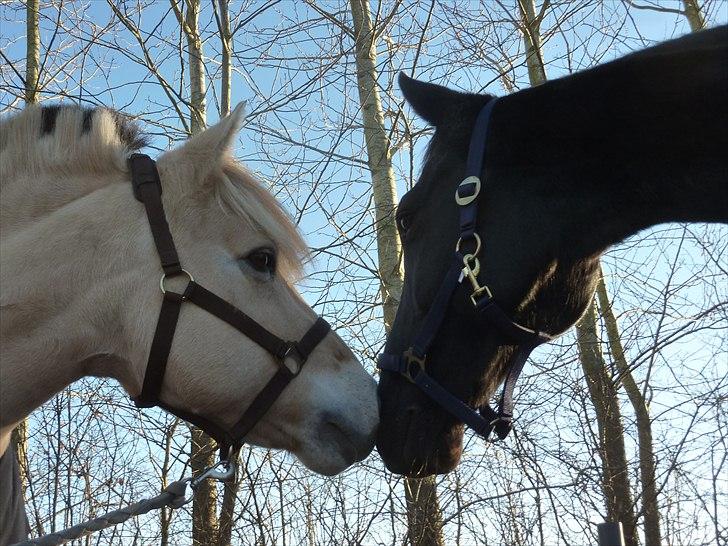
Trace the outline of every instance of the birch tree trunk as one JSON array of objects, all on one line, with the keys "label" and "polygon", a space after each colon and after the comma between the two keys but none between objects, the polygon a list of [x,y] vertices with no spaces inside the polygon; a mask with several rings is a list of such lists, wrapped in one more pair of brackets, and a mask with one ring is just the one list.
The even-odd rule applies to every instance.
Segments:
[{"label": "birch tree trunk", "polygon": [[642,512],[644,519],[645,546],[661,546],[661,535],[657,496],[655,457],[653,451],[653,442],[651,420],[648,405],[642,392],[635,381],[625,357],[616,320],[611,307],[603,278],[601,278],[597,288],[597,294],[601,315],[605,323],[611,355],[619,373],[620,382],[624,387],[635,413],[638,432],[638,442],[640,473],[642,496]]},{"label": "birch tree trunk", "polygon": [[[27,38],[26,47],[25,99],[26,106],[37,102],[39,75],[40,40],[39,33],[39,0],[28,0],[26,10],[26,34]],[[28,480],[26,463],[27,459],[27,419],[23,419],[11,433],[11,444],[17,457],[21,486],[24,497]]]},{"label": "birch tree trunk", "polygon": [[602,489],[605,497],[608,521],[622,522],[627,546],[639,546],[638,537],[636,533],[636,522],[630,488],[624,441],[624,434],[616,389],[607,371],[600,347],[596,329],[597,319],[594,301],[592,302],[577,326],[577,341],[580,359],[596,414],[599,434],[599,452],[602,462]]},{"label": "birch tree trunk", "polygon": [[187,7],[184,26],[183,27],[188,46],[188,58],[190,87],[191,133],[195,134],[203,130],[206,126],[206,103],[205,99],[206,91],[205,75],[203,62],[202,45],[199,29],[200,0],[186,0]]},{"label": "birch tree trunk", "polygon": [[39,0],[27,0],[26,15],[26,34],[27,38],[26,61],[25,90],[25,100],[26,104],[32,104],[37,102],[38,85],[39,81],[40,53],[39,20]]},{"label": "birch tree trunk", "polygon": [[[401,267],[401,245],[395,222],[396,185],[391,164],[389,139],[385,129],[383,112],[377,86],[376,55],[376,35],[371,18],[368,0],[350,0],[354,30],[358,88],[368,159],[368,166],[371,173],[376,226],[380,282],[385,328],[388,333],[391,328],[401,296],[403,277]],[[437,496],[435,477],[421,479],[406,479],[405,483],[408,523],[408,533],[411,544],[421,546],[442,545],[442,517]]]},{"label": "birch tree trunk", "polygon": [[[637,546],[636,521],[629,483],[629,479],[624,442],[624,434],[616,389],[612,383],[599,347],[596,332],[596,321],[595,302],[592,302],[586,314],[576,326],[580,359],[589,388],[590,396],[597,415],[599,431],[600,452],[603,465],[602,487],[607,507],[608,517],[611,521],[621,521],[624,527],[626,541],[629,546]],[[521,31],[523,35],[529,79],[532,86],[540,85],[547,80],[541,47],[540,26],[551,0],[545,0],[537,15],[534,0],[518,0],[521,19]]]},{"label": "birch tree trunk", "polygon": [[[229,8],[229,0],[217,0],[216,4],[218,29],[221,46],[221,78],[220,101],[220,117],[226,116],[230,113],[231,91],[231,67],[232,39],[230,27]],[[235,506],[241,478],[237,473],[234,479],[224,483],[222,503],[218,525],[217,546],[228,546],[231,542]],[[239,459],[239,453],[234,456]]]},{"label": "birch tree trunk", "polygon": [[[185,0],[185,9],[184,13],[175,0],[169,0],[187,41],[188,67],[190,82],[190,131],[193,136],[206,128],[206,88],[202,46],[199,29],[200,0]],[[195,490],[192,513],[192,533],[194,546],[209,546],[217,543],[218,536],[217,501],[217,492],[215,483],[205,479]],[[190,425],[191,434],[190,455],[190,464],[193,476],[199,475],[204,469],[215,464],[215,442],[201,430]]]},{"label": "birch tree trunk", "polygon": [[550,0],[545,0],[538,15],[536,13],[534,0],[518,0],[520,14],[521,16],[521,32],[523,36],[529,79],[532,86],[540,85],[547,80],[541,48],[540,27],[543,16],[550,3]]},{"label": "birch tree trunk", "polygon": [[685,9],[684,13],[689,23],[691,30],[694,32],[705,28],[705,19],[697,0],[683,0],[683,2]]},{"label": "birch tree trunk", "polygon": [[216,14],[220,40],[221,44],[221,81],[220,104],[220,117],[226,116],[230,113],[231,91],[231,63],[232,39],[230,27],[229,8],[229,0],[216,0]]}]

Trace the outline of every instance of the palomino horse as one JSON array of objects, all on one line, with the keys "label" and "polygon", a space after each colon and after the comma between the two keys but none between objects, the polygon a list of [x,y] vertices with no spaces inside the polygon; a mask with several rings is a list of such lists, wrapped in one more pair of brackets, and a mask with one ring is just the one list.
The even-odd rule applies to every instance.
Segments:
[{"label": "palomino horse", "polygon": [[[136,127],[113,110],[33,106],[0,124],[0,153],[2,254],[1,285],[0,448],[3,486],[0,495],[0,545],[21,536],[10,522],[23,522],[21,501],[10,477],[17,464],[8,445],[12,429],[32,411],[70,383],[86,375],[116,378],[131,396],[169,408],[183,416],[193,416],[216,431],[233,431],[250,406],[269,408],[244,436],[246,442],[289,451],[311,470],[331,476],[370,454],[379,417],[375,384],[340,338],[304,303],[291,284],[300,273],[307,249],[297,230],[276,202],[228,152],[243,118],[242,108],[158,159],[158,188],[145,189],[157,202],[162,215],[149,213],[137,198],[128,156],[144,143]],[[208,305],[192,296],[186,274],[163,279],[162,290],[186,290],[177,325],[168,341],[172,346],[154,393],[145,395],[147,363],[162,302],[160,257],[167,270],[168,253],[159,251],[160,229],[173,238],[181,265],[220,298],[208,295]],[[292,367],[296,373],[286,389],[268,384]],[[260,405],[258,393],[276,391],[279,396]],[[306,342],[315,324],[315,342]]]},{"label": "palomino horse", "polygon": [[509,407],[512,387],[530,348],[573,326],[595,293],[599,256],[610,246],[646,227],[665,222],[728,222],[728,26],[667,42],[587,71],[497,99],[487,95],[465,94],[400,76],[402,92],[417,114],[436,128],[419,181],[401,200],[396,217],[404,248],[405,279],[399,311],[378,365],[383,369],[379,386],[381,422],[376,446],[390,471],[418,476],[448,472],[458,464],[462,451],[463,421],[485,436],[493,427],[501,438],[510,430],[510,408],[492,411],[486,402],[505,378],[504,400]]}]

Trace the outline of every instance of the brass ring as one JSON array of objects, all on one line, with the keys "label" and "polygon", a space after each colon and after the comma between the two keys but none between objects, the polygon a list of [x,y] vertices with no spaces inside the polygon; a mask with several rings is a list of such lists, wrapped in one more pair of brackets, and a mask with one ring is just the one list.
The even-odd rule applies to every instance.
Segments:
[{"label": "brass ring", "polygon": [[[480,192],[481,188],[481,182],[478,176],[469,176],[458,185],[458,189],[456,189],[455,195],[455,199],[456,203],[460,206],[465,206],[471,204],[478,196]],[[469,185],[471,184],[475,185],[474,191],[472,195],[463,197],[460,197],[458,191],[460,187],[465,185]]]},{"label": "brass ring", "polygon": [[[481,249],[482,244],[479,236],[477,233],[473,233],[473,237],[475,238],[476,243],[476,247],[475,251],[470,254],[474,257],[478,255]],[[462,242],[462,238],[459,238],[456,244],[456,252],[460,252],[460,247]]]},{"label": "brass ring", "polygon": [[166,294],[167,290],[165,287],[165,280],[169,277],[174,277],[184,273],[188,278],[188,284],[195,281],[193,277],[186,269],[181,269],[181,271],[177,273],[170,274],[164,273],[160,279],[160,287],[162,294]]}]

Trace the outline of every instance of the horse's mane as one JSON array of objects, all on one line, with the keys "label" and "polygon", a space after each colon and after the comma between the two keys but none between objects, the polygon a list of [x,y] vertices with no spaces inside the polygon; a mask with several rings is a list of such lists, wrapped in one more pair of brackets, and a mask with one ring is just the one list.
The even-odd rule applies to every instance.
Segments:
[{"label": "horse's mane", "polygon": [[87,108],[72,104],[55,105],[30,105],[19,113],[0,120],[0,152],[3,168],[3,183],[21,173],[53,172],[58,174],[99,173],[122,168],[125,158],[148,143],[137,123],[120,112],[104,107]]},{"label": "horse's mane", "polygon": [[[147,145],[147,139],[136,122],[122,113],[106,107],[85,108],[78,105],[30,105],[20,112],[0,119],[0,184],[6,188],[16,179],[31,180],[37,175],[50,173],[57,180],[80,175],[92,186],[102,184],[106,174],[128,172],[126,161],[129,155]],[[225,157],[222,166],[222,178],[216,185],[218,201],[223,208],[264,233],[274,242],[278,250],[282,274],[290,281],[300,277],[303,260],[308,256],[308,248],[291,219],[258,180],[233,158]],[[22,192],[32,192],[31,188],[24,188]]]}]

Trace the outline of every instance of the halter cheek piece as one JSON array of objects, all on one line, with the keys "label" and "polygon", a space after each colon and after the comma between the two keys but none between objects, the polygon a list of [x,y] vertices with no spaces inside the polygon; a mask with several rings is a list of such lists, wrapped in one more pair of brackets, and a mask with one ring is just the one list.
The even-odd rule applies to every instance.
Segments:
[{"label": "halter cheek piece", "polygon": [[[299,374],[311,353],[330,331],[330,325],[322,318],[317,319],[300,341],[285,341],[270,332],[242,311],[195,282],[191,274],[182,268],[166,218],[161,199],[161,185],[155,162],[148,155],[134,154],[129,158],[134,196],[144,204],[154,240],[164,273],[159,283],[163,296],[161,308],[149,355],[141,394],[133,399],[136,406],[141,408],[158,406],[197,426],[219,443],[222,460],[227,460],[230,455],[241,447],[247,434],[271,407],[291,380]],[[183,302],[193,303],[238,330],[272,355],[279,369],[249,406],[240,419],[231,429],[227,430],[200,415],[171,407],[160,400],[159,395],[181,307]],[[166,288],[166,280],[176,276],[187,276],[187,286],[183,293],[172,292]],[[290,368],[286,361],[293,361]]]},{"label": "halter cheek piece", "polygon": [[[481,186],[480,175],[482,171],[490,116],[496,101],[494,97],[482,109],[477,117],[471,138],[466,168],[466,177],[458,186],[455,197],[460,213],[460,234],[457,242],[453,261],[438,291],[412,346],[401,355],[385,353],[379,356],[377,365],[380,369],[400,373],[456,418],[486,439],[494,429],[499,439],[504,439],[512,429],[513,407],[513,391],[518,378],[530,353],[538,345],[553,339],[550,335],[514,323],[495,301],[488,286],[479,284],[480,263],[477,257],[481,249],[481,239],[475,231],[477,220],[477,207]],[[519,348],[509,367],[497,411],[487,403],[475,410],[445,389],[425,371],[426,356],[445,317],[447,308],[456,288],[467,278],[473,289],[469,299],[485,322],[496,329]],[[462,249],[467,246],[475,248],[469,254]]]}]

